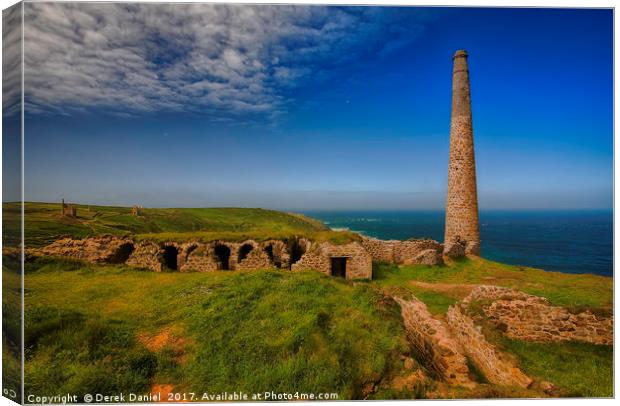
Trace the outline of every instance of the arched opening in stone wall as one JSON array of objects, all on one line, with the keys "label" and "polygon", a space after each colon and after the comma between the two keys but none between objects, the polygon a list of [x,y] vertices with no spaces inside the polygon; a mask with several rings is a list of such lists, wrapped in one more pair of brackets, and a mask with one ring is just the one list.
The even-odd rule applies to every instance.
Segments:
[{"label": "arched opening in stone wall", "polygon": [[192,252],[199,246],[197,245],[191,245],[191,246],[187,248],[185,256],[185,260],[187,260]]},{"label": "arched opening in stone wall", "polygon": [[238,253],[238,262],[240,262],[245,259],[248,255],[253,249],[253,246],[250,244],[245,244],[241,246]]},{"label": "arched opening in stone wall", "polygon": [[292,239],[294,240],[289,241],[290,261],[289,267],[290,265],[291,267],[294,263],[298,262],[305,253],[306,249],[305,248],[297,239]]},{"label": "arched opening in stone wall", "polygon": [[178,265],[177,261],[178,257],[178,249],[174,246],[164,246],[163,258],[165,267],[171,270],[178,270]]},{"label": "arched opening in stone wall", "polygon": [[214,252],[218,265],[218,270],[230,270],[230,252],[231,254],[230,248],[223,244],[219,244],[214,247]]},{"label": "arched opening in stone wall", "polygon": [[274,264],[277,268],[281,268],[282,264],[281,258],[279,256],[275,256],[274,253],[274,248],[273,244],[270,244],[264,248],[264,250],[267,254],[270,260],[270,262]]},{"label": "arched opening in stone wall", "polygon": [[108,262],[114,264],[121,264],[126,262],[129,258],[133,252],[135,248],[133,244],[128,242],[121,245],[117,248],[113,255],[109,258]]}]

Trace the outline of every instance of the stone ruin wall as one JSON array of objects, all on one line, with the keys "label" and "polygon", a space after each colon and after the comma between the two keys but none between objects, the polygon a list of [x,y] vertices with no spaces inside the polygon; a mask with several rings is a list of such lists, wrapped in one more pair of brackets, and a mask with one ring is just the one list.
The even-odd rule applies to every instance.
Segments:
[{"label": "stone ruin wall", "polygon": [[180,272],[189,272],[193,271],[200,272],[205,272],[216,271],[218,268],[218,264],[214,257],[212,246],[204,245],[196,245],[191,251],[187,253],[185,258],[179,268]]},{"label": "stone ruin wall", "polygon": [[346,266],[346,279],[372,279],[372,257],[363,247],[359,242],[353,242],[343,245],[334,245],[327,243],[321,243],[321,249],[324,254],[330,257],[347,257]]},{"label": "stone ruin wall", "polygon": [[[237,248],[237,255],[234,256],[235,262],[234,270],[240,270],[263,269],[275,267],[272,262],[267,253],[259,244],[253,241],[249,241],[242,244],[239,244]],[[244,245],[248,245],[252,246],[252,250],[248,253],[246,257],[239,262],[237,262],[238,254],[238,250]]]},{"label": "stone ruin wall", "polygon": [[408,340],[412,346],[417,359],[436,377],[449,383],[469,387],[473,386],[473,382],[469,376],[469,370],[466,357],[462,353],[458,344],[453,338],[446,325],[439,320],[434,318],[427,309],[426,305],[415,297],[408,300],[395,297],[396,301],[400,306]]},{"label": "stone ruin wall", "polygon": [[61,205],[61,213],[63,216],[72,217],[77,217],[77,208],[74,204],[66,203],[65,202],[63,198]]},{"label": "stone ruin wall", "polygon": [[394,246],[400,241],[396,240],[383,240],[372,238],[363,238],[361,242],[363,246],[371,255],[373,260],[379,262],[394,262]]},{"label": "stone ruin wall", "polygon": [[129,266],[140,268],[150,269],[156,272],[161,272],[163,268],[161,251],[160,247],[155,244],[146,242],[141,242],[136,245],[134,251],[128,259],[126,263]]},{"label": "stone ruin wall", "polygon": [[[159,273],[165,269],[165,263],[163,255],[163,251],[166,246],[174,246],[177,250],[177,269],[181,272],[188,272],[192,271],[205,272],[220,270],[224,268],[215,251],[216,246],[224,246],[229,249],[228,264],[227,270],[262,269],[273,268],[274,266],[262,245],[252,240],[240,243],[217,241],[206,244],[194,242],[180,244],[172,242],[160,245],[150,242],[139,243],[126,263],[131,266],[149,269]],[[246,257],[238,261],[240,248],[244,246],[252,247]]]},{"label": "stone ruin wall", "polygon": [[[578,314],[572,314],[563,308],[550,305],[547,299],[504,287],[482,285],[477,287],[462,301],[449,307],[445,317],[436,317],[429,313],[425,304],[414,297],[406,299],[393,297],[400,306],[408,339],[417,358],[425,367],[440,379],[452,384],[467,386],[472,383],[467,359],[481,372],[488,381],[495,384],[528,388],[534,381],[519,368],[515,359],[490,343],[485,337],[481,326],[476,325],[476,321],[489,320],[507,337],[522,340],[544,342],[579,341],[604,345],[613,345],[613,317],[601,317],[586,311]],[[471,311],[474,304],[480,305],[484,315]]]},{"label": "stone ruin wall", "polygon": [[415,354],[422,364],[438,378],[446,382],[471,388],[475,383],[471,376],[468,364],[468,359],[481,371],[490,382],[501,385],[527,387],[533,382],[510,359],[496,349],[488,342],[469,317],[460,312],[458,306],[451,306],[447,314],[446,319],[436,318],[428,311],[426,305],[415,297],[405,300],[396,296],[395,300],[401,306],[401,312],[409,341]]},{"label": "stone ruin wall", "polygon": [[526,388],[532,383],[532,379],[523,373],[514,363],[510,358],[503,354],[487,341],[479,328],[474,324],[473,320],[464,313],[459,305],[454,305],[449,307],[446,317],[446,321],[456,340],[463,352],[468,356],[489,382],[501,385],[517,386]]},{"label": "stone ruin wall", "polygon": [[330,259],[326,256],[321,253],[318,245],[312,245],[302,256],[298,261],[291,265],[291,269],[294,271],[298,271],[315,270],[323,273],[329,276],[330,272]]},{"label": "stone ruin wall", "polygon": [[394,262],[398,264],[403,264],[407,265],[414,264],[418,264],[437,265],[443,263],[442,254],[443,245],[433,240],[427,239],[423,239],[421,240],[408,240],[402,241],[394,246]]},{"label": "stone ruin wall", "polygon": [[276,268],[290,268],[290,256],[289,249],[287,245],[284,241],[278,240],[269,240],[264,243],[265,251],[269,255],[268,251],[271,251],[271,260],[274,264]]},{"label": "stone ruin wall", "polygon": [[362,240],[362,246],[371,254],[373,261],[394,263],[401,265],[421,264],[430,265],[438,265],[443,264],[443,246],[436,241],[428,239],[413,239],[401,241],[397,240],[382,240],[364,237]]},{"label": "stone ruin wall", "polygon": [[[176,253],[175,270],[182,272],[196,271],[205,272],[220,270],[242,270],[275,268],[299,270],[312,269],[331,275],[331,257],[346,257],[346,278],[351,279],[372,279],[372,261],[381,261],[399,264],[420,264],[435,265],[443,263],[442,254],[442,245],[435,241],[426,239],[399,241],[393,240],[387,241],[363,237],[362,242],[354,242],[338,245],[327,242],[318,243],[302,238],[293,241],[269,240],[261,243],[251,240],[240,242],[218,241],[203,243],[193,241],[181,243],[173,242],[158,243],[147,241],[135,242],[128,238],[105,235],[80,239],[62,238],[43,248],[35,249],[28,249],[28,253],[35,256],[42,255],[67,257],[94,263],[124,263],[130,266],[160,272],[168,269],[166,247],[173,247]],[[222,263],[222,259],[215,254],[218,246],[226,247],[229,252],[227,267]],[[294,264],[291,264],[293,251],[299,251],[296,255]]]},{"label": "stone ruin wall", "polygon": [[[62,238],[43,248],[27,249],[29,256],[52,256],[70,258],[93,263],[122,263],[132,267],[161,272],[168,269],[165,251],[173,247],[175,253],[173,259],[176,264],[175,270],[182,272],[198,271],[203,272],[221,270],[284,269],[313,269],[331,275],[331,257],[347,257],[347,277],[353,279],[372,277],[372,259],[369,253],[357,242],[341,245],[334,245],[327,242],[315,243],[303,238],[295,240],[300,257],[297,263],[290,265],[293,241],[269,240],[261,243],[251,240],[240,242],[216,241],[208,243],[190,242],[181,243],[173,242],[156,243],[149,241],[134,242],[130,239],[107,235],[80,239]],[[222,259],[216,255],[216,247],[226,247],[229,253],[227,267],[222,263]]]},{"label": "stone ruin wall", "polygon": [[308,247],[306,251],[299,261],[292,265],[292,270],[296,271],[303,270],[317,270],[327,275],[331,275],[331,257],[346,258],[346,279],[372,279],[372,257],[360,243],[354,242],[342,245],[336,245],[325,242],[317,244],[317,243],[308,242]]},{"label": "stone ruin wall", "polygon": [[444,255],[453,258],[460,258],[465,256],[467,250],[466,248],[467,244],[459,239],[460,238],[456,237],[449,242],[444,242]]},{"label": "stone ruin wall", "polygon": [[477,301],[483,301],[483,312],[507,337],[522,340],[539,342],[580,341],[594,344],[613,345],[613,316],[607,317],[595,315],[589,311],[573,314],[564,308],[550,305],[547,299],[511,289],[494,286],[479,286],[463,302],[467,304]]},{"label": "stone ruin wall", "polygon": [[122,257],[124,249],[127,245],[133,245],[133,241],[126,239],[106,235],[82,239],[74,239],[67,237],[61,238],[42,248],[36,249],[27,249],[28,253],[37,256],[43,255],[47,256],[68,257],[92,263],[123,263],[127,258]]}]

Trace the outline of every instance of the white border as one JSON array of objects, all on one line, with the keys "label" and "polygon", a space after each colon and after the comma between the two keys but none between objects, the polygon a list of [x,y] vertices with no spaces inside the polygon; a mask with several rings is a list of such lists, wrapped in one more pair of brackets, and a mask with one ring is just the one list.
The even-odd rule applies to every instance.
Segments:
[{"label": "white border", "polygon": [[[344,5],[402,5],[435,6],[504,7],[548,7],[591,8],[598,7],[605,8],[616,7],[618,1],[608,1],[592,0],[588,1],[566,0],[515,1],[511,0],[498,1],[480,0],[475,1],[457,0],[440,0],[428,1],[406,0],[376,0],[372,1],[356,0],[272,0],[268,1],[252,0],[237,1],[211,0],[210,3],[281,4],[321,4]],[[530,402],[560,403],[570,405],[577,405],[584,402],[600,404],[615,404],[613,399],[553,399],[539,400],[519,399],[517,400],[487,400],[481,401],[486,405],[515,405]],[[617,16],[614,11],[614,78],[618,74],[616,60],[616,47],[619,42],[618,32],[615,28],[617,21]],[[614,274],[616,274],[615,254],[620,246],[620,242],[615,239],[620,227],[615,221],[614,215]],[[617,134],[617,123],[615,119],[619,111],[618,106],[615,102],[615,96],[618,90],[618,83],[614,80],[614,134]],[[24,197],[24,170],[23,163],[24,152],[23,145],[24,113],[22,109],[22,201]],[[614,190],[616,190],[617,183],[615,161],[615,157],[620,152],[620,148],[616,142],[614,137]],[[0,7],[4,9],[16,3],[14,0],[0,0]],[[180,1],[170,0],[166,3],[203,3],[206,1],[194,1],[190,0]],[[456,400],[451,402],[470,404],[480,402],[479,400]],[[0,406],[16,404],[1,396]],[[618,380],[615,378],[615,394],[619,393],[620,386]],[[618,365],[618,352],[614,351],[614,366]],[[390,405],[389,401],[376,401],[372,404]],[[22,107],[23,103],[23,57],[22,59]],[[618,303],[614,302],[614,312],[618,315]],[[2,157],[0,153],[0,178],[2,169]],[[352,404],[357,402],[344,401],[338,404]],[[312,404],[315,402],[297,402],[295,404]],[[162,2],[164,1],[143,0],[140,2]],[[614,192],[614,214],[617,207]],[[614,293],[618,281],[614,279]],[[398,401],[399,404],[412,402],[410,401]],[[22,15],[22,39],[23,37],[23,13]],[[617,339],[613,348],[617,348]],[[23,240],[23,223],[22,225],[22,242]],[[437,402],[443,403],[448,401],[442,400]],[[22,207],[22,223],[23,221],[23,205]]]}]

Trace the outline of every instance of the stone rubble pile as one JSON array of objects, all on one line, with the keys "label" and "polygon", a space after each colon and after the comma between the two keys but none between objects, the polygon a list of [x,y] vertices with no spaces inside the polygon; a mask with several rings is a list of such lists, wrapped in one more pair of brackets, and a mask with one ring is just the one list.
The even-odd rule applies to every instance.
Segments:
[{"label": "stone rubble pile", "polygon": [[490,383],[527,388],[534,382],[518,366],[513,358],[499,350],[486,339],[480,326],[476,325],[475,320],[479,320],[475,313],[470,315],[470,307],[475,304],[481,305],[484,316],[509,338],[542,342],[552,342],[572,340],[605,345],[613,345],[613,317],[602,317],[587,311],[575,314],[561,307],[550,305],[547,299],[504,287],[482,285],[477,287],[459,303],[450,306],[444,318],[435,317],[428,312],[426,305],[415,297],[406,300],[399,297],[394,298],[399,304],[410,344],[419,362],[428,370],[445,382],[468,387],[475,383],[470,377],[467,359],[480,371]]},{"label": "stone rubble pile", "polygon": [[124,263],[131,252],[133,244],[131,240],[108,235],[103,235],[82,239],[74,239],[69,237],[61,238],[42,248],[36,249],[29,249],[27,254],[35,256],[70,257],[76,259],[94,263]]},{"label": "stone rubble pile", "polygon": [[575,314],[562,307],[552,306],[547,299],[527,294],[516,290],[494,286],[479,286],[463,302],[486,301],[482,308],[485,314],[507,337],[529,341],[543,342],[564,341],[580,341],[594,344],[613,345],[613,316],[607,317],[596,315],[589,311],[585,311]]}]

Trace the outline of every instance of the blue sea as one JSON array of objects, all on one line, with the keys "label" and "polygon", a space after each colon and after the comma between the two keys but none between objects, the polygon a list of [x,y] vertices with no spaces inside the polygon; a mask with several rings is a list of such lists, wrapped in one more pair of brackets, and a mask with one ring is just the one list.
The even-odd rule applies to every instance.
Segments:
[{"label": "blue sea", "polygon": [[[568,273],[589,273],[608,276],[613,276],[613,214],[611,210],[590,211],[481,211],[480,216],[480,227],[482,246],[482,256],[488,259],[510,264],[521,265]],[[443,242],[444,211],[308,211],[304,214],[321,220],[334,229],[347,229],[380,239],[402,239],[427,237]]]}]

